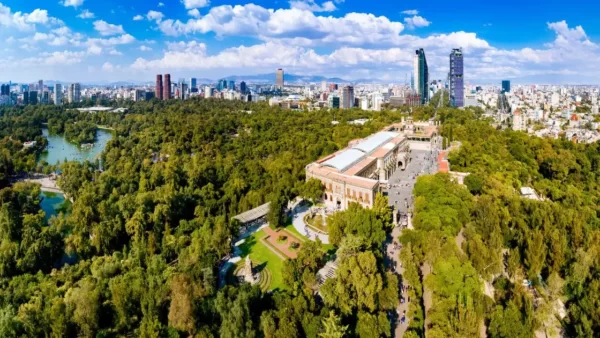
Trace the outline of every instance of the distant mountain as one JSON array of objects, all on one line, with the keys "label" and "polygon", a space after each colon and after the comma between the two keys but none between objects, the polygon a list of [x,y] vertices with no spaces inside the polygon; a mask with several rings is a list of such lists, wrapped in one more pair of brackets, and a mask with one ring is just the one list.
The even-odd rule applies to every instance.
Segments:
[{"label": "distant mountain", "polygon": [[[286,84],[294,84],[317,83],[324,81],[331,83],[368,83],[381,82],[380,80],[374,79],[347,80],[335,77],[336,78],[328,78],[323,76],[305,75],[285,74],[285,80]],[[227,80],[232,80],[237,82],[242,81],[254,82],[275,83],[276,73],[267,73],[269,74],[247,75],[234,75],[223,78]]]}]

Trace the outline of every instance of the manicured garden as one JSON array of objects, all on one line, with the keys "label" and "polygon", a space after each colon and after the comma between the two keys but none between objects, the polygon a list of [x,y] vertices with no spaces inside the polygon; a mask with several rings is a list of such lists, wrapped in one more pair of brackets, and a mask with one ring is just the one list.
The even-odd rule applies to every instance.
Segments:
[{"label": "manicured garden", "polygon": [[[262,242],[260,239],[268,235],[262,230],[245,239],[244,244],[240,245],[241,257],[244,258],[249,254],[253,264],[253,269],[260,271],[266,267],[270,272],[270,284],[266,290],[285,289],[282,276],[283,259],[282,259]],[[244,263],[243,259],[235,266],[237,267],[229,270],[233,272],[238,266],[242,266]]]}]

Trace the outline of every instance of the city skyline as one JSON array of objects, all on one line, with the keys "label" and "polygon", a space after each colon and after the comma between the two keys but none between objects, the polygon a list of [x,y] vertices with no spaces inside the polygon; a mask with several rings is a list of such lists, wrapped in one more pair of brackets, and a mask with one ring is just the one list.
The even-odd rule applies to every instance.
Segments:
[{"label": "city skyline", "polygon": [[[403,82],[412,67],[412,51],[421,48],[426,50],[432,79],[445,79],[448,72],[447,51],[462,47],[465,57],[465,83],[494,83],[506,78],[515,83],[581,84],[599,84],[596,58],[600,52],[596,43],[600,30],[594,22],[590,11],[576,13],[569,9],[556,13],[516,13],[500,6],[465,3],[451,11],[443,11],[449,4],[440,2],[431,7],[437,10],[418,8],[392,8],[385,4],[365,4],[354,1],[294,1],[279,4],[267,1],[241,5],[203,1],[164,1],[163,7],[157,2],[128,1],[127,5],[111,0],[100,3],[82,0],[62,2],[23,2],[2,0],[0,4],[0,41],[4,42],[0,59],[1,81],[29,82],[40,78],[65,82],[87,82],[151,81],[156,72],[170,73],[175,77],[220,78],[235,74],[243,76],[270,73],[281,67],[289,74],[343,77],[350,81],[358,79],[376,79],[389,82]],[[514,21],[526,15],[524,24],[527,34],[510,27]],[[477,17],[467,21],[464,17],[477,11]],[[502,14],[511,16],[511,20],[500,20]],[[29,65],[25,68],[17,66],[23,62]],[[472,11],[461,10],[471,6]]]}]

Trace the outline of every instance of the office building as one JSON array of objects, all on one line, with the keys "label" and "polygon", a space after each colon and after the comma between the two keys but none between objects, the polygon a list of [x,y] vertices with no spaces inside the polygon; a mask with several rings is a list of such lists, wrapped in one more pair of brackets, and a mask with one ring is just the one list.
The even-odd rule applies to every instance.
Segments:
[{"label": "office building", "polygon": [[179,99],[184,100],[186,97],[186,93],[187,87],[185,83],[184,82],[180,82],[179,87]]},{"label": "office building", "polygon": [[163,91],[163,100],[167,100],[171,99],[171,81],[170,74],[164,74]]},{"label": "office building", "polygon": [[343,109],[348,109],[354,107],[354,88],[351,86],[345,86],[342,88],[341,107]]},{"label": "office building", "polygon": [[426,58],[424,50],[422,48],[415,51],[415,54],[413,58],[414,74],[414,81],[416,89],[417,94],[419,94],[421,98],[421,103],[424,104],[429,101],[429,78],[428,67]]},{"label": "office building", "polygon": [[49,92],[50,91],[46,90],[42,93],[41,98],[41,102],[44,104],[48,104],[50,101],[50,97]]},{"label": "office building", "polygon": [[284,86],[285,82],[284,75],[284,70],[280,68],[281,69],[277,69],[276,74],[276,89],[282,90]]},{"label": "office building", "polygon": [[68,102],[71,103],[80,102],[81,96],[81,88],[79,83],[74,83],[69,86],[68,93]]},{"label": "office building", "polygon": [[38,102],[38,92],[36,91],[29,91],[29,104],[36,105]]},{"label": "office building", "polygon": [[192,92],[197,92],[198,90],[197,83],[197,79],[195,78],[190,78],[188,86],[189,91]]},{"label": "office building", "polygon": [[63,89],[61,84],[56,83],[54,86],[54,98],[53,98],[55,106],[56,105],[60,105],[62,104],[63,96]]},{"label": "office building", "polygon": [[233,90],[235,90],[235,82],[233,81],[229,81],[228,84],[228,89]]},{"label": "office building", "polygon": [[209,86],[206,86],[204,89],[204,96],[205,98],[209,98],[212,97],[212,92],[213,88]]},{"label": "office building", "polygon": [[39,80],[38,83],[38,92],[41,94],[43,91],[44,87],[43,80]]},{"label": "office building", "polygon": [[241,82],[240,83],[240,87],[239,85],[240,91],[243,95],[244,94],[247,92],[247,86],[245,82],[243,81]]},{"label": "office building", "polygon": [[510,91],[510,81],[508,80],[503,80],[502,83],[502,92],[509,93]]},{"label": "office building", "polygon": [[0,87],[0,95],[3,96],[9,96],[10,94],[10,85],[6,84],[7,85],[3,84]]},{"label": "office building", "polygon": [[463,62],[463,57],[462,48],[453,49],[450,55],[450,67],[449,78],[450,104],[454,107],[464,107],[464,81],[463,77],[464,73]]},{"label": "office building", "polygon": [[339,109],[340,107],[340,98],[337,96],[333,94],[327,98],[328,106],[330,108],[334,108]]},{"label": "office building", "polygon": [[23,94],[22,104],[24,105],[28,105],[29,103],[29,91],[24,91]]},{"label": "office building", "polygon": [[155,97],[162,101],[163,97],[163,78],[161,74],[159,74],[157,75],[156,76],[155,93]]},{"label": "office building", "polygon": [[145,101],[149,101],[153,98],[155,97],[155,92],[150,91],[146,91],[144,95],[144,97]]}]

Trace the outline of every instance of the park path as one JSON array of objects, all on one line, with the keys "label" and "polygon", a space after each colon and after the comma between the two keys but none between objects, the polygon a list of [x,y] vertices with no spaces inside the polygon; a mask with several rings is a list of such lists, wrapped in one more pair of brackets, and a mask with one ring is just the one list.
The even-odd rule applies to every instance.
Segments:
[{"label": "park path", "polygon": [[[399,255],[401,249],[396,249],[393,242],[397,241],[401,234],[401,227],[395,227],[392,231],[391,236],[386,243],[386,264],[393,267],[394,272],[401,282],[404,287],[408,286],[407,282],[401,277],[404,272],[404,269],[400,261]],[[403,325],[400,320],[400,319],[404,313],[408,314],[408,302],[406,301],[403,303],[399,303],[396,312],[398,315],[398,320],[395,324],[393,337],[398,338],[403,336],[408,326],[408,316],[406,316],[406,321]],[[406,299],[407,293],[402,291],[402,296]]]},{"label": "park path", "polygon": [[[300,246],[297,248],[300,248],[301,243],[299,239],[296,239],[294,235],[285,230],[274,230],[269,227],[267,227],[262,230],[268,235],[264,239],[272,246],[287,256],[283,258],[284,260],[288,258],[292,258],[293,259],[297,258],[297,251],[290,250],[290,246],[292,242],[298,243]],[[282,243],[278,241],[279,235],[283,235],[287,237],[287,241]],[[273,250],[276,254],[280,254]],[[272,248],[268,246],[270,250]]]},{"label": "park path", "polygon": [[292,214],[292,222],[295,229],[302,235],[306,236],[308,239],[315,240],[319,238],[323,244],[329,244],[329,236],[326,234],[316,232],[307,227],[304,222],[304,217],[309,211],[309,207],[305,205],[298,205],[293,209]]}]

